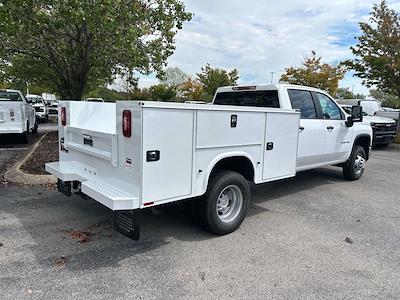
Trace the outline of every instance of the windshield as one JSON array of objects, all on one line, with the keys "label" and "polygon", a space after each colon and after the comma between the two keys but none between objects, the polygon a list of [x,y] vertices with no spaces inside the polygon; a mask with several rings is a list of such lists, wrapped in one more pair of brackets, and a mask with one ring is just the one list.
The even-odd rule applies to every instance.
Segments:
[{"label": "windshield", "polygon": [[22,99],[19,93],[15,92],[0,91],[0,101],[22,101]]},{"label": "windshield", "polygon": [[33,104],[40,103],[42,103],[42,101],[40,97],[35,97],[29,96],[31,97],[27,96],[26,99]]}]

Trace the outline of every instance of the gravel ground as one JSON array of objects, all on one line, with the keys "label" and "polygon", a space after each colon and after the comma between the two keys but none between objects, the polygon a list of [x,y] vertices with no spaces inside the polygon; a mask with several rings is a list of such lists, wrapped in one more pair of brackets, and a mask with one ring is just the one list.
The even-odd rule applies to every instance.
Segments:
[{"label": "gravel ground", "polygon": [[253,201],[247,218],[237,232],[219,238],[206,232],[188,218],[179,207],[171,207],[159,218],[146,211],[142,219],[142,239],[136,243],[113,231],[109,224],[111,212],[95,201],[74,196],[69,198],[53,190],[42,187],[28,187],[6,186],[0,187],[0,281],[1,299],[31,298],[36,299],[189,299],[193,298],[206,299],[317,299],[399,299],[400,292],[400,148],[375,149],[362,180],[355,182],[344,181],[338,168],[326,168],[300,174],[295,178],[252,188]]}]

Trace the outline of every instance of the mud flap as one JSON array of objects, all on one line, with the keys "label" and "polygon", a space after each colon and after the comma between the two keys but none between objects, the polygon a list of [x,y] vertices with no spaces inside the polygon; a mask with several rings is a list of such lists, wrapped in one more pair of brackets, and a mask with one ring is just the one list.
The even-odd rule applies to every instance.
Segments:
[{"label": "mud flap", "polygon": [[136,241],[140,239],[140,212],[139,208],[134,210],[116,211],[114,213],[114,226],[117,231],[130,238]]},{"label": "mud flap", "polygon": [[71,191],[72,193],[71,186],[71,181],[63,181],[59,179],[58,178],[57,185],[57,190],[62,193],[68,196],[71,196]]}]

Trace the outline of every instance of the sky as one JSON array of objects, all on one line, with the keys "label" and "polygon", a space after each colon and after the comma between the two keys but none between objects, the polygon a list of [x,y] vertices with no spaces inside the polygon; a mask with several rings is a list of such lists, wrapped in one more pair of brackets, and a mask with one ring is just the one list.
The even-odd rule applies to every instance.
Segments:
[{"label": "sky", "polygon": [[[192,20],[186,23],[176,36],[176,51],[168,60],[168,67],[178,67],[188,74],[194,77],[207,62],[213,67],[223,68],[229,70],[237,68],[240,76],[239,84],[255,84],[276,83],[286,67],[299,66],[305,57],[310,55],[314,49],[324,62],[335,64],[345,59],[352,58],[350,47],[356,43],[355,36],[360,34],[358,22],[368,20],[370,11],[377,0],[282,0],[278,1],[236,0],[183,0],[187,10],[194,14]],[[340,87],[348,87],[356,93],[368,94],[368,89],[361,84],[361,80],[355,77],[350,71],[340,83]],[[140,77],[139,86],[146,87],[158,83],[154,75]],[[400,0],[388,0],[389,7],[400,11]]]}]

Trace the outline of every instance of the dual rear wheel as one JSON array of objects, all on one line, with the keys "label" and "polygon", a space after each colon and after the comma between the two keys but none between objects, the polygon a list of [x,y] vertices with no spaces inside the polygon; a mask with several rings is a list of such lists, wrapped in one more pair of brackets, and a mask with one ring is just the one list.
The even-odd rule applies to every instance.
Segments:
[{"label": "dual rear wheel", "polygon": [[232,171],[225,171],[221,170],[216,172],[211,178],[208,189],[204,197],[198,202],[201,221],[209,230],[218,235],[222,235],[230,233],[236,230],[242,223],[246,216],[250,202],[251,195],[248,181],[241,175]]}]

